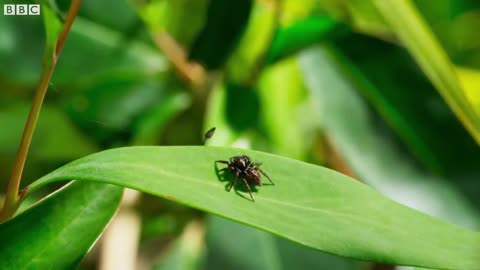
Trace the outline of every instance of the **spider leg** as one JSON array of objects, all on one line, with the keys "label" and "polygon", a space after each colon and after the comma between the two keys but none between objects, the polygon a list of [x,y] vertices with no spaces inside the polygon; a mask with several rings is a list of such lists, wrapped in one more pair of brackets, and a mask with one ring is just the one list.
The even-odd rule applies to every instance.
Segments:
[{"label": "spider leg", "polygon": [[234,179],[231,183],[227,190],[229,192],[236,182],[237,182],[239,174],[238,172],[235,173],[235,177]]},{"label": "spider leg", "polygon": [[214,162],[218,163],[229,164],[229,162],[225,160],[217,160]]},{"label": "spider leg", "polygon": [[229,167],[225,167],[225,168],[219,170],[219,172],[225,171],[229,170]]},{"label": "spider leg", "polygon": [[247,188],[248,191],[252,200],[253,203],[254,201],[254,199],[252,195],[250,187],[247,181],[245,180],[247,179],[242,178],[242,180]]},{"label": "spider leg", "polygon": [[262,170],[261,169],[257,167],[257,170],[265,176],[272,184],[273,185],[275,185],[268,175]]}]

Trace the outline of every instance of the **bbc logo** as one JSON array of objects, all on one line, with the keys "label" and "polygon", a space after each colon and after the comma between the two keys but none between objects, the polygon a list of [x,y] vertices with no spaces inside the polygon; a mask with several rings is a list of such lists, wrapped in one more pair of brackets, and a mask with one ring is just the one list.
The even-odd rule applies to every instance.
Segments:
[{"label": "bbc logo", "polygon": [[38,4],[4,4],[4,15],[40,15],[40,5]]}]

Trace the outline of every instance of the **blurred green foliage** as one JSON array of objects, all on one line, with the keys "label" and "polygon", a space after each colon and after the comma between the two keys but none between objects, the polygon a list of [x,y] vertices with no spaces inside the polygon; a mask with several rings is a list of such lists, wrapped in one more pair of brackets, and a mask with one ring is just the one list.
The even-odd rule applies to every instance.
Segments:
[{"label": "blurred green foliage", "polygon": [[[480,166],[479,132],[480,114],[480,2],[476,0],[419,0],[409,1],[311,0],[299,2],[294,0],[204,0],[200,1],[174,0],[84,0],[56,67],[30,151],[22,185],[27,184],[67,162],[103,149],[131,145],[193,145],[201,143],[203,132],[214,126],[218,129],[209,144],[250,148],[270,152],[329,167],[354,176],[395,200],[453,223],[478,230],[480,226]],[[143,254],[156,252],[148,243],[159,239],[163,241],[157,255],[168,263],[168,269],[230,268],[243,269],[291,269],[293,262],[302,260],[305,268],[360,269],[365,266],[353,261],[315,252],[264,233],[213,217],[207,217],[205,244],[194,252],[181,252],[180,233],[187,223],[203,214],[148,196],[137,205],[146,229],[141,244]],[[43,61],[43,49],[50,41],[40,16],[0,16],[0,184],[5,188]],[[193,85],[179,71],[175,53],[159,47],[156,38],[160,32],[167,33],[177,44],[186,60],[196,61],[205,66],[201,86]],[[68,9],[70,0],[24,2],[51,6],[60,22]],[[179,266],[182,256],[197,256],[186,266]],[[164,261],[152,261],[162,269]],[[258,254],[251,252],[252,247],[261,249]],[[15,0],[6,0],[5,3],[20,3]],[[239,233],[228,235],[230,229]]]}]

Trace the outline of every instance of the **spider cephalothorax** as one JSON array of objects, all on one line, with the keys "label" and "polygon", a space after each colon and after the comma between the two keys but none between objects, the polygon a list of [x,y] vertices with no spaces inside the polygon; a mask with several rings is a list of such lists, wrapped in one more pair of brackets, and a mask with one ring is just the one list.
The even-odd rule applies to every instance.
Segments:
[{"label": "spider cephalothorax", "polygon": [[254,201],[253,197],[251,192],[250,185],[256,185],[260,186],[262,185],[260,173],[264,175],[272,184],[274,184],[267,174],[259,168],[262,163],[258,162],[253,162],[247,155],[237,156],[231,157],[229,161],[223,160],[218,160],[215,162],[221,163],[229,165],[219,171],[229,171],[235,175],[234,179],[230,185],[227,189],[229,192],[239,178],[243,181],[251,197],[252,201]]}]

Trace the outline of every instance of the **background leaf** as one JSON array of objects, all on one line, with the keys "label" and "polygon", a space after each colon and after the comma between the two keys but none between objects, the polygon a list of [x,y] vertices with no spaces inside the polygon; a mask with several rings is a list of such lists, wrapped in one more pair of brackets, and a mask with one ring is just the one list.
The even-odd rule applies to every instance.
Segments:
[{"label": "background leaf", "polygon": [[44,3],[41,9],[41,13],[43,17],[45,27],[46,37],[46,42],[45,59],[48,64],[52,63],[47,61],[53,60],[53,56],[56,48],[58,37],[62,29],[62,23],[57,16],[54,10]]},{"label": "background leaf", "polygon": [[228,79],[232,82],[242,85],[251,85],[255,80],[259,73],[260,68],[262,67],[267,50],[269,47],[278,23],[280,4],[260,1],[255,1],[249,19],[245,32],[239,41],[238,46],[229,59],[227,64],[226,71]]},{"label": "background leaf", "polygon": [[344,34],[347,30],[346,26],[339,23],[331,18],[325,16],[319,17],[310,17],[295,23],[289,26],[278,29],[275,35],[270,48],[266,57],[266,62],[271,63],[275,62],[282,58],[290,55],[318,42]]},{"label": "background leaf", "polygon": [[[353,84],[357,90],[361,92],[378,112],[399,136],[419,160],[433,171],[447,175],[476,171],[477,165],[480,161],[480,149],[474,140],[423,73],[419,69],[405,50],[392,44],[364,36],[356,35],[350,35],[349,37],[336,40],[335,45],[340,50],[336,53],[337,63]],[[396,65],[384,68],[394,61]],[[437,136],[440,131],[443,136]],[[465,157],[459,160],[457,156]]]},{"label": "background leaf", "polygon": [[[312,132],[308,126],[310,124],[303,121],[304,107],[306,92],[304,86],[302,77],[296,59],[292,58],[278,63],[265,69],[258,83],[258,91],[260,98],[262,111],[261,118],[262,126],[272,145],[273,153],[297,159],[304,160],[306,156],[307,150],[311,148],[312,140]],[[304,138],[299,141],[298,138]]]},{"label": "background leaf", "polygon": [[[97,181],[124,186],[166,198],[268,231],[306,246],[339,255],[363,260],[446,269],[478,269],[478,251],[480,247],[480,234],[448,224],[394,202],[362,184],[347,177],[330,170],[298,161],[256,151],[213,147],[180,147],[134,147],[109,150],[77,160],[47,175],[31,185],[29,190],[33,191],[48,183],[71,179]],[[218,159],[225,159],[238,154],[246,154],[264,163],[263,169],[269,173],[276,186],[266,185],[258,189],[255,204],[248,200],[248,195],[224,191],[226,183],[219,181],[214,161]]]},{"label": "background leaf", "polygon": [[312,250],[297,244],[256,229],[215,216],[209,216],[207,224],[207,239],[206,243],[208,247],[203,269],[215,270],[218,269],[235,269],[239,270],[244,269],[257,270],[270,269],[275,270],[286,269],[333,269],[337,270],[360,269],[360,264],[351,260]]},{"label": "background leaf", "polygon": [[204,252],[204,231],[203,224],[197,220],[186,225],[184,230],[177,240],[172,243],[165,258],[153,267],[154,270],[193,270],[199,268],[200,261]]},{"label": "background leaf", "polygon": [[447,55],[412,2],[405,0],[386,1],[380,0],[374,0],[372,1],[396,35],[409,51],[446,101],[479,144],[480,142],[480,117],[472,107],[466,97],[463,89],[455,72],[454,68]]},{"label": "background leaf", "polygon": [[104,229],[114,214],[120,201],[122,193],[121,187],[90,182],[74,182],[12,219],[0,225],[0,233],[2,240],[0,244],[0,268],[5,269],[73,269],[88,251]]},{"label": "background leaf", "polygon": [[[350,83],[350,74],[346,74],[341,61],[331,49],[321,47],[310,50],[301,55],[301,62],[307,84],[319,111],[315,112],[318,118],[324,118],[322,125],[326,134],[347,165],[360,180],[364,181],[392,199],[414,208],[459,225],[478,230],[480,227],[479,212],[470,204],[478,198],[478,194],[472,196],[472,202],[468,201],[457,185],[459,181],[454,182],[447,178],[431,173],[426,172],[415,163],[404,151],[394,137],[385,136],[386,131],[381,128],[381,121],[357,92],[355,85]],[[331,91],[332,87],[336,90]]]},{"label": "background leaf", "polygon": [[197,61],[203,64],[209,69],[216,69],[225,63],[231,52],[236,46],[236,44],[246,27],[252,6],[252,0],[241,0],[233,2],[222,0],[209,0],[207,19],[205,25],[198,35],[192,46],[189,56],[190,59]]}]

